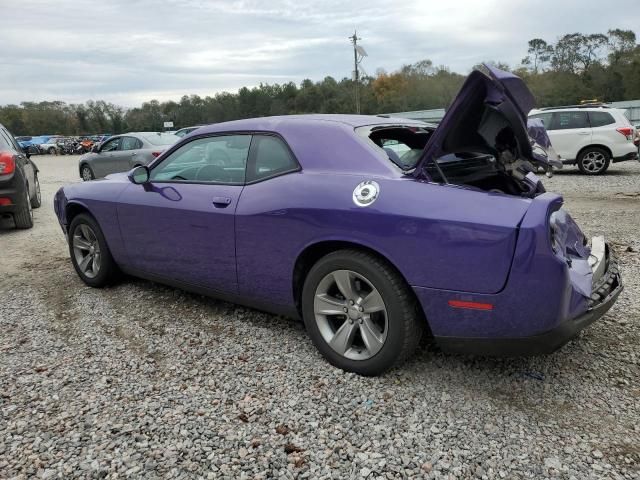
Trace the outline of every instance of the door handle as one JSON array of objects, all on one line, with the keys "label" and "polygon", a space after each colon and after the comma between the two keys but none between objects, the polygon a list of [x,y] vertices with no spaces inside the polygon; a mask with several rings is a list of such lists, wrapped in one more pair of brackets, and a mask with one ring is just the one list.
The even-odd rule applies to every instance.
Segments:
[{"label": "door handle", "polygon": [[134,152],[133,151],[132,156],[136,156],[137,154],[138,153]]},{"label": "door handle", "polygon": [[219,207],[217,208],[222,208],[226,207],[231,204],[232,200],[230,197],[215,197],[214,196],[213,201],[214,206]]},{"label": "door handle", "polygon": [[586,131],[585,131],[581,131],[577,133],[580,135],[588,135],[591,133]]}]

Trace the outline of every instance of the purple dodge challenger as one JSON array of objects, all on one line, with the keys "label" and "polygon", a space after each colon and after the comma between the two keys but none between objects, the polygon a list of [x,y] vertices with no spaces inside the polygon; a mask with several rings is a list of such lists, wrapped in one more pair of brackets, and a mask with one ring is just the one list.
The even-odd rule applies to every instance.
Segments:
[{"label": "purple dodge challenger", "polygon": [[489,68],[489,74],[472,72],[439,127],[409,120],[371,116],[309,115],[248,119],[201,127],[185,137],[149,165],[94,181],[62,187],[55,196],[55,211],[68,240],[72,264],[84,283],[98,288],[113,282],[122,272],[276,313],[303,319],[312,341],[328,361],[344,370],[376,376],[411,355],[424,332],[432,336],[444,350],[480,354],[520,355],[553,352],[610,309],[623,288],[615,257],[601,236],[588,241],[563,207],[562,196],[546,192],[533,171],[551,166],[547,138],[540,124],[527,130],[527,114],[535,102],[525,84],[513,74]]}]

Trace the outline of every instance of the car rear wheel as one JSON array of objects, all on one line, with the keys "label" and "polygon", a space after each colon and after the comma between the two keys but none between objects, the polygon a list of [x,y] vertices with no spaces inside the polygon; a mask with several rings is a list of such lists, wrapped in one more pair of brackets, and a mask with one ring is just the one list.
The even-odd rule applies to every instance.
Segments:
[{"label": "car rear wheel", "polygon": [[33,209],[39,208],[41,205],[41,193],[39,180],[37,175],[36,173],[34,177],[35,183],[35,189],[34,194],[30,201],[31,205]]},{"label": "car rear wheel", "polygon": [[111,255],[102,231],[94,218],[87,214],[79,214],[72,221],[68,231],[70,255],[73,265],[80,278],[89,286],[100,288],[115,282],[120,276],[119,270]]},{"label": "car rear wheel", "polygon": [[602,148],[594,147],[589,147],[580,153],[578,160],[578,166],[581,172],[588,175],[596,175],[603,174],[609,167],[611,159],[609,153]]},{"label": "car rear wheel", "polygon": [[344,370],[368,376],[380,374],[403,361],[413,353],[421,337],[423,326],[414,296],[401,276],[386,262],[371,254],[355,250],[341,250],[327,255],[319,260],[311,269],[305,281],[302,296],[302,308],[305,325],[314,344],[331,364]]},{"label": "car rear wheel", "polygon": [[55,148],[53,147],[49,147],[47,152],[48,152],[49,155],[54,155],[55,153]]},{"label": "car rear wheel", "polygon": [[25,184],[24,189],[24,197],[22,203],[22,205],[18,211],[14,213],[14,220],[16,228],[21,229],[29,229],[33,227],[34,222],[33,215],[33,211],[31,201],[29,197],[29,191],[28,186],[29,185]]},{"label": "car rear wheel", "polygon": [[81,178],[85,181],[89,181],[94,179],[95,178],[92,170],[88,165],[84,164],[83,164],[81,168]]}]

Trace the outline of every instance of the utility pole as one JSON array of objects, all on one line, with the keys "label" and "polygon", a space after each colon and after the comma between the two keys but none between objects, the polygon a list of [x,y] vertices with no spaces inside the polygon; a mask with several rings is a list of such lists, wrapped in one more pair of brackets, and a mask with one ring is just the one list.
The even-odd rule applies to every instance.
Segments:
[{"label": "utility pole", "polygon": [[358,34],[355,30],[353,36],[348,37],[351,41],[353,46],[354,58],[354,71],[355,93],[355,99],[356,113],[360,115],[360,105],[359,82],[359,65],[367,54],[363,48],[357,44],[358,40],[362,40],[356,35]]}]

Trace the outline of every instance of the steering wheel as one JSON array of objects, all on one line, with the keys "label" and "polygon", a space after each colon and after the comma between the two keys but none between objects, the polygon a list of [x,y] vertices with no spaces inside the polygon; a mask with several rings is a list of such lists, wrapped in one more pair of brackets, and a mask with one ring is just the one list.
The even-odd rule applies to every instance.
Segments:
[{"label": "steering wheel", "polygon": [[212,181],[213,178],[216,181],[228,181],[230,178],[228,172],[221,167],[217,165],[205,165],[200,167],[199,167],[195,175],[195,179],[201,181]]}]

